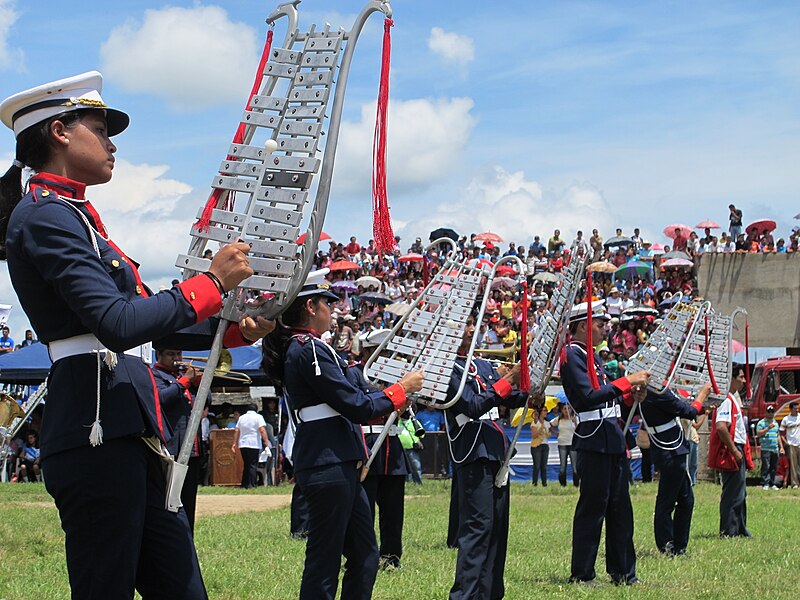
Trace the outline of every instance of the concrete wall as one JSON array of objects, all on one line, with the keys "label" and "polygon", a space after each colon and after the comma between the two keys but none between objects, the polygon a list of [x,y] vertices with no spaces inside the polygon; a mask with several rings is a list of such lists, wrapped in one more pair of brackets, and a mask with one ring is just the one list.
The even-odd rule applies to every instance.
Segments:
[{"label": "concrete wall", "polygon": [[[784,254],[714,253],[699,256],[698,283],[700,295],[711,301],[714,308],[729,314],[739,305],[748,311],[750,347],[800,347],[800,253]],[[744,343],[744,321],[740,316],[737,320],[738,329],[733,332],[734,338]]]}]

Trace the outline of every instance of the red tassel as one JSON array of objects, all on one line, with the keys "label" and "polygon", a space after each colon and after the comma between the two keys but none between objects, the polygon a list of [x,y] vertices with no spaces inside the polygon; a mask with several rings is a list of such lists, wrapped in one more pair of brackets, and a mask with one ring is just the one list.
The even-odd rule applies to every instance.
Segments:
[{"label": "red tassel", "polygon": [[749,357],[749,323],[747,319],[745,322],[745,366],[746,388],[746,398],[750,398],[751,390],[750,376]]},{"label": "red tassel", "polygon": [[[269,58],[273,36],[273,29],[269,28],[267,35],[265,45],[263,49],[256,76],[247,101],[246,108],[249,106],[253,96],[257,94],[260,88],[263,77],[264,70]],[[223,190],[217,189],[213,189],[205,205],[201,216],[193,227],[202,232],[208,230],[210,225],[212,210],[218,206]],[[245,127],[245,123],[240,123],[236,131],[232,141],[233,144],[240,144],[244,142]],[[233,210],[233,201],[229,193],[225,210]],[[235,160],[235,158],[228,156],[228,160]]]},{"label": "red tassel", "polygon": [[423,258],[423,284],[425,288],[428,285],[430,276],[429,271],[429,260],[426,254]]},{"label": "red tassel", "polygon": [[586,283],[587,289],[587,321],[586,340],[587,362],[587,371],[591,385],[594,390],[599,390],[600,387],[596,371],[595,354],[593,342],[592,327],[593,312],[592,307],[592,271],[587,271]]},{"label": "red tassel", "polygon": [[393,25],[393,21],[385,18],[381,69],[373,147],[373,164],[372,185],[373,207],[373,235],[379,252],[393,251],[396,245],[392,228],[387,195],[386,182],[386,147],[389,85],[389,72],[391,48],[391,42],[390,29]]},{"label": "red tassel", "polygon": [[527,281],[523,278],[522,285],[522,313],[523,317],[521,325],[520,338],[520,365],[519,390],[525,392],[530,392],[530,377],[528,359],[528,290]]},{"label": "red tassel", "polygon": [[709,375],[713,390],[715,394],[719,394],[720,392],[718,385],[715,378],[711,364],[710,357],[709,336],[708,317],[706,314],[705,319],[705,329],[704,331],[705,345],[706,363]]}]

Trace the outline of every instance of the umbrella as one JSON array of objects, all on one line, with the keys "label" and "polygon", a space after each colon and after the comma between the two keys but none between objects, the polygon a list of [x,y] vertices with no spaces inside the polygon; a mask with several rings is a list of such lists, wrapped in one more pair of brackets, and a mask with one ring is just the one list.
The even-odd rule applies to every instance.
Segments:
[{"label": "umbrella", "polygon": [[391,304],[386,307],[385,311],[398,316],[402,316],[406,314],[410,308],[411,305],[405,302],[396,302]]},{"label": "umbrella", "polygon": [[616,274],[616,279],[631,279],[635,277],[641,277],[647,275],[651,272],[651,268],[649,264],[634,260],[628,262],[617,269]]},{"label": "umbrella", "polygon": [[503,276],[509,276],[513,277],[518,275],[517,271],[509,265],[502,265],[496,269],[496,275]]},{"label": "umbrella", "polygon": [[682,237],[688,238],[689,234],[693,229],[684,224],[677,223],[667,226],[663,231],[664,235],[674,240],[676,236],[675,230],[680,229],[683,235]]},{"label": "umbrella", "polygon": [[487,269],[491,270],[495,264],[490,261],[485,259],[474,258],[470,260],[466,265],[473,268],[482,269]]},{"label": "umbrella", "polygon": [[664,298],[659,305],[659,307],[668,307],[678,303],[679,300],[684,303],[691,301],[688,297],[677,294]]},{"label": "umbrella", "polygon": [[764,230],[773,231],[777,226],[776,222],[772,220],[765,219],[756,221],[747,226],[745,230],[747,234],[755,233],[760,234],[764,232]]},{"label": "umbrella", "polygon": [[702,221],[695,226],[696,229],[721,229],[721,226],[715,222],[710,220]]},{"label": "umbrella", "polygon": [[358,296],[361,301],[369,302],[379,304],[392,304],[394,301],[390,298],[384,294],[379,292],[366,292]]},{"label": "umbrella", "polygon": [[623,315],[638,316],[647,316],[651,315],[656,316],[660,314],[658,310],[654,308],[647,306],[636,306],[623,310]]},{"label": "umbrella", "polygon": [[380,280],[373,276],[362,276],[355,280],[356,285],[365,288],[374,287],[380,291],[382,284]]},{"label": "umbrella", "polygon": [[335,271],[356,270],[360,268],[359,265],[351,261],[343,260],[339,260],[332,263],[329,267],[330,271]]},{"label": "umbrella", "polygon": [[596,273],[613,273],[617,271],[617,267],[611,263],[607,261],[599,261],[589,265],[586,270]]},{"label": "umbrella", "polygon": [[732,338],[731,343],[731,352],[734,353],[744,352],[746,348],[744,344]]},{"label": "umbrella", "polygon": [[678,250],[674,250],[662,255],[662,259],[680,259],[687,260],[691,261],[691,257],[686,253]]},{"label": "umbrella", "polygon": [[345,280],[341,280],[333,283],[331,287],[337,290],[341,290],[347,292],[353,292],[357,290],[357,285],[353,281]]},{"label": "umbrella", "polygon": [[401,263],[410,262],[420,262],[424,259],[423,255],[416,253],[410,253],[405,255],[400,256],[397,260]]},{"label": "umbrella", "polygon": [[[323,231],[320,235],[319,241],[328,240],[334,239],[327,233]],[[304,243],[306,239],[307,233],[303,233],[297,238],[296,243],[299,245]]]},{"label": "umbrella", "polygon": [[633,240],[629,238],[621,236],[614,236],[605,241],[603,244],[604,247],[621,246],[628,246],[633,244]]},{"label": "umbrella", "polygon": [[491,289],[496,289],[502,287],[513,287],[517,284],[516,280],[509,277],[495,277],[492,282]]},{"label": "umbrella", "polygon": [[453,229],[447,228],[438,228],[430,233],[429,240],[434,241],[441,238],[447,238],[451,239],[456,242],[459,240],[459,236]]},{"label": "umbrella", "polygon": [[533,279],[536,281],[548,282],[553,283],[557,283],[561,279],[560,275],[554,273],[548,272],[542,272],[535,275]]},{"label": "umbrella", "polygon": [[664,261],[660,264],[661,268],[678,267],[693,267],[693,261],[681,258],[669,258],[668,260]]},{"label": "umbrella", "polygon": [[[546,395],[545,398],[544,407],[548,412],[554,408],[559,402],[559,397]],[[525,408],[523,407],[516,410],[511,421],[511,426],[514,427],[518,425],[522,414]],[[525,417],[524,424],[532,422],[534,413],[537,412],[533,409],[528,409]]]},{"label": "umbrella", "polygon": [[476,235],[473,241],[478,241],[496,243],[500,243],[504,240],[497,234],[490,232],[485,232]]}]

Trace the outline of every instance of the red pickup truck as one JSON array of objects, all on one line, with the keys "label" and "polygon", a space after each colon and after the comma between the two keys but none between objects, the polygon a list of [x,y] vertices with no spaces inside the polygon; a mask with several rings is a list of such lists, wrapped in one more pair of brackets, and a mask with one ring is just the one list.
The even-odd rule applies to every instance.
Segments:
[{"label": "red pickup truck", "polygon": [[778,421],[789,413],[788,402],[793,401],[800,401],[800,356],[787,356],[769,359],[756,365],[751,376],[751,398],[745,402],[747,409],[747,415],[750,423],[756,423],[765,416],[767,405],[773,405],[776,411],[775,416]]}]

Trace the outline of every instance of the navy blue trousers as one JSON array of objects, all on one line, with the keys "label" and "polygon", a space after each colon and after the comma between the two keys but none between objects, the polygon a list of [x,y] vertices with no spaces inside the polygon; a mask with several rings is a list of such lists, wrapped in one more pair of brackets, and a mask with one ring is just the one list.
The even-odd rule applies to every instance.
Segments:
[{"label": "navy blue trousers", "polygon": [[296,471],[296,479],[308,504],[308,533],[305,562],[299,600],[333,600],[336,595],[342,555],[346,558],[341,600],[370,600],[378,568],[378,550],[372,517],[366,493],[360,482],[360,471],[354,462],[346,462]]},{"label": "navy blue trousers", "polygon": [[688,460],[688,454],[676,457],[670,456],[658,466],[660,474],[654,517],[654,532],[657,548],[662,551],[666,550],[668,542],[672,544],[672,552],[681,553],[685,552],[688,542],[694,503],[694,497],[690,477],[687,466]]},{"label": "navy blue trousers", "polygon": [[406,475],[368,475],[362,484],[367,494],[373,521],[375,518],[376,504],[379,512],[379,521],[380,543],[379,551],[380,557],[386,557],[398,562],[402,556],[402,538],[404,515],[404,492],[406,479]]},{"label": "navy blue trousers", "polygon": [[449,600],[463,600],[470,599],[493,600],[504,597],[504,572],[506,557],[509,521],[509,484],[497,489],[493,484],[501,462],[482,459],[475,462],[458,466],[457,489],[458,496],[459,524],[457,544],[458,552],[454,585],[450,592]]},{"label": "navy blue trousers", "polygon": [[133,599],[135,587],[145,600],[160,599],[177,599],[194,600],[207,598],[188,522],[184,510],[174,514],[165,509],[165,480],[160,459],[138,438],[121,438],[107,441],[97,447],[84,446],[47,457],[43,464],[47,491],[54,497],[65,535],[67,566],[73,598],[83,600]]},{"label": "navy blue trousers", "polygon": [[629,468],[625,454],[605,454],[579,450],[577,454],[580,477],[580,494],[573,521],[571,580],[590,581],[596,577],[595,566],[604,520],[606,529],[606,570],[615,582],[624,583],[632,580],[635,576],[636,557],[633,542],[633,514],[629,492]]}]

